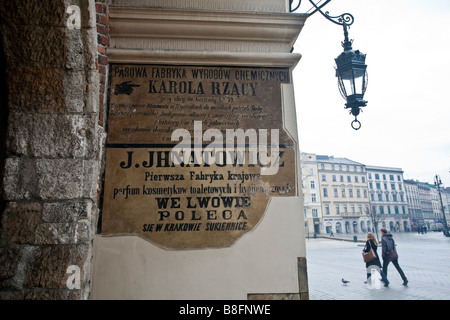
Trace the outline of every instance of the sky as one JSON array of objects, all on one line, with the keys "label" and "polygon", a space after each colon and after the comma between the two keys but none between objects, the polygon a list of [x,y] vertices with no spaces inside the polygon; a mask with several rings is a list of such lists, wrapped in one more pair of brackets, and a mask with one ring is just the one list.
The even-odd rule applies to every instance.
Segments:
[{"label": "sky", "polygon": [[[369,80],[365,98],[368,103],[358,118],[362,125],[360,130],[356,131],[351,128],[351,122],[354,118],[344,109],[345,101],[340,95],[335,74],[335,59],[343,50],[341,43],[344,38],[342,27],[327,20],[318,12],[308,18],[294,46],[294,52],[302,54],[302,58],[294,70],[293,77],[295,92],[300,151],[346,158],[368,165],[403,168],[405,179],[415,179],[432,184],[437,173],[446,187],[450,186],[450,0],[333,0],[323,9],[333,16],[351,12],[355,20],[349,31],[349,38],[353,40],[353,49],[365,53]],[[303,0],[300,9],[295,13],[305,13],[312,6],[309,1]]]}]

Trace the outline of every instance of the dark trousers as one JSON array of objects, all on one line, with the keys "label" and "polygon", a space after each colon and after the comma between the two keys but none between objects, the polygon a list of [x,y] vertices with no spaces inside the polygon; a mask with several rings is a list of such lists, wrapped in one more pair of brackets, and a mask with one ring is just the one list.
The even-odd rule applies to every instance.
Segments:
[{"label": "dark trousers", "polygon": [[[397,258],[396,260],[392,261],[393,264],[399,273],[403,281],[406,281],[407,279],[403,271],[399,265],[398,260]],[[387,276],[388,272],[388,266],[390,262],[386,259],[384,260],[383,261],[383,270],[386,276]]]}]

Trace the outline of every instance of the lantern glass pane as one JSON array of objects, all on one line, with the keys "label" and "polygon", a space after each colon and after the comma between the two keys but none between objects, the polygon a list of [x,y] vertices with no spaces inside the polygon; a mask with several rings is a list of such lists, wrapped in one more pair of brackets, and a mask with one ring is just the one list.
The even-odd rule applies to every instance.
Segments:
[{"label": "lantern glass pane", "polygon": [[348,97],[350,95],[354,94],[354,90],[353,79],[347,79],[342,81],[344,85],[345,89],[346,96]]},{"label": "lantern glass pane", "polygon": [[355,85],[353,93],[360,94],[364,94],[364,88],[365,74],[365,70],[359,69],[354,69],[354,81]]},{"label": "lantern glass pane", "polygon": [[344,70],[340,72],[341,83],[343,87],[343,91],[346,96],[354,94],[354,90],[353,73],[351,69],[349,70]]}]

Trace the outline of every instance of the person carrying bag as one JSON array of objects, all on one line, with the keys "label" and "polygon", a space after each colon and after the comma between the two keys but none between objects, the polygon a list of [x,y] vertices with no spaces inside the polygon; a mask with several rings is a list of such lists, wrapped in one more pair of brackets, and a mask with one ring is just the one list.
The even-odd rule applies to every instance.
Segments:
[{"label": "person carrying bag", "polygon": [[395,246],[395,242],[392,236],[392,234],[388,233],[386,229],[382,227],[381,231],[382,237],[381,241],[382,247],[383,269],[384,273],[387,275],[388,266],[391,261],[399,273],[403,281],[403,285],[406,286],[408,281],[405,275],[398,262],[398,255]]},{"label": "person carrying bag", "polygon": [[381,263],[379,257],[377,253],[377,241],[373,233],[369,232],[367,235],[367,240],[365,246],[363,250],[363,259],[366,264],[367,276],[368,281],[371,276],[372,272],[370,272],[372,266],[376,267],[380,274],[385,287],[389,287],[389,282],[386,275],[381,268]]}]

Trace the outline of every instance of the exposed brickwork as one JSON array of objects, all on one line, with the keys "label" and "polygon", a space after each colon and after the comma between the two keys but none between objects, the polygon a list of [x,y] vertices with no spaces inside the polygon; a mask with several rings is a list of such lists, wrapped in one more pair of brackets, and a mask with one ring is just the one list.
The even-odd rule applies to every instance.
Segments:
[{"label": "exposed brickwork", "polygon": [[106,98],[106,94],[108,83],[107,84],[108,74],[108,64],[107,49],[110,44],[109,19],[109,6],[112,2],[112,0],[96,0],[96,6],[95,4],[96,12],[97,31],[98,45],[98,58],[97,63],[100,76],[100,85],[99,118],[99,125],[103,127],[105,122]]}]

